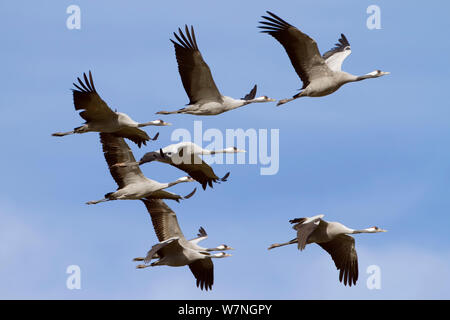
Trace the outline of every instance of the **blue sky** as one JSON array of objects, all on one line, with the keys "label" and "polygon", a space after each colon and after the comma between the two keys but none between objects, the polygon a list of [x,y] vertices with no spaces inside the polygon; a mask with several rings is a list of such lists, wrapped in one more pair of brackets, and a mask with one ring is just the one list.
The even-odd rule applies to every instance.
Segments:
[{"label": "blue sky", "polygon": [[[448,2],[364,1],[329,1],[248,1],[134,2],[88,1],[3,1],[0,5],[2,52],[0,108],[3,122],[0,127],[2,180],[0,187],[0,298],[5,299],[157,299],[411,299],[450,298],[450,238],[449,234],[450,116],[447,95],[450,72],[447,55],[450,45],[443,33],[449,29]],[[91,206],[83,204],[117,188],[105,165],[97,133],[58,138],[49,134],[78,126],[82,121],[73,108],[71,93],[72,82],[85,71],[92,70],[97,90],[110,105],[142,122],[158,118],[153,112],[181,107],[188,101],[179,77],[170,36],[180,26],[195,25],[198,44],[222,94],[240,98],[257,82],[259,93],[279,99],[291,96],[301,84],[281,46],[273,38],[257,32],[257,21],[269,9],[316,39],[321,52],[329,50],[343,32],[352,44],[352,53],[342,67],[350,73],[363,74],[378,69],[392,72],[390,76],[347,85],[334,94],[323,98],[302,98],[277,109],[274,103],[256,104],[214,117],[179,115],[162,117],[175,125],[159,129],[160,139],[141,150],[130,144],[137,158],[147,151],[172,143],[169,136],[175,128],[193,129],[193,120],[202,120],[204,128],[280,129],[280,169],[277,175],[261,176],[258,165],[220,165],[215,168],[219,175],[231,171],[229,182],[216,186],[214,190],[200,191],[191,200],[169,204],[176,213],[187,238],[195,235],[200,225],[208,231],[208,246],[225,243],[236,248],[230,258],[215,261],[215,283],[212,293],[198,290],[188,268],[160,267],[136,271],[132,258],[144,254],[156,240],[147,211],[139,201],[118,201]],[[293,246],[267,252],[269,244],[294,238],[288,219],[319,214],[357,229],[375,225],[390,230],[386,234],[355,235],[361,275],[357,287],[347,288],[338,282],[338,274],[328,254],[314,244],[301,253]],[[184,174],[161,164],[150,164],[143,168],[145,175],[160,181],[170,181]],[[82,290],[67,290],[65,272],[68,265],[80,265]],[[73,3],[81,7],[81,30],[66,29],[66,8]],[[368,290],[366,269],[370,264],[381,267],[382,290]],[[374,3],[380,6],[382,30],[368,30],[366,8]],[[192,190],[192,185],[179,185],[172,190],[184,194]]]}]

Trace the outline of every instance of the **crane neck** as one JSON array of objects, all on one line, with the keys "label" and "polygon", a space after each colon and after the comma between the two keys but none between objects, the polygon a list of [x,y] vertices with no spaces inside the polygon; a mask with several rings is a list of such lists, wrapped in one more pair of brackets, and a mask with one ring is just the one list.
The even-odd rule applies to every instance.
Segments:
[{"label": "crane neck", "polygon": [[364,75],[358,76],[356,76],[354,81],[359,81],[367,79],[375,78],[379,77],[379,74],[375,71],[368,73]]},{"label": "crane neck", "polygon": [[240,99],[236,99],[229,97],[224,96],[223,99],[223,105],[227,111],[235,109],[241,107],[250,103],[249,101]]},{"label": "crane neck", "polygon": [[355,234],[366,233],[374,233],[369,229],[360,229],[358,230],[352,230],[351,234]]}]

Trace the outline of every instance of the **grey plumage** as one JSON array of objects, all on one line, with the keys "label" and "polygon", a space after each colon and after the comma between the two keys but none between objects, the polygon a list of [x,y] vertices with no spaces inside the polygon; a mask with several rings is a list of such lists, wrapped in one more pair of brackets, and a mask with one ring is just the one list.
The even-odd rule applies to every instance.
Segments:
[{"label": "grey plumage", "polygon": [[83,110],[78,114],[86,121],[83,125],[74,129],[73,131],[52,133],[52,135],[60,137],[73,134],[79,134],[89,132],[98,132],[109,133],[119,137],[127,138],[135,143],[140,147],[150,140],[156,140],[159,134],[156,134],[154,138],[150,138],[147,133],[138,128],[151,125],[161,126],[169,124],[161,120],[157,120],[145,123],[139,123],[133,120],[127,115],[123,113],[115,112],[102,100],[95,87],[91,71],[89,71],[89,79],[84,72],[83,75],[84,81],[78,77],[78,84],[73,83],[76,89],[72,89],[74,106],[76,111]]},{"label": "grey plumage", "polygon": [[186,24],[184,32],[178,27],[178,34],[174,33],[175,40],[170,39],[174,46],[180,76],[185,90],[189,98],[189,102],[186,107],[172,111],[160,111],[156,114],[182,114],[205,115],[216,115],[253,103],[276,101],[265,96],[255,98],[256,90],[256,85],[252,90],[244,99],[235,99],[221,94],[216,85],[212,76],[210,68],[203,59],[199,50],[193,26],[189,29]]},{"label": "grey plumage", "polygon": [[207,235],[203,227],[199,228],[198,238],[187,240],[184,236],[182,232],[175,213],[161,200],[142,200],[146,207],[151,217],[152,223],[159,242],[153,246],[148,252],[145,258],[135,258],[134,261],[143,261],[147,264],[153,259],[160,259],[148,265],[138,265],[138,268],[145,268],[151,266],[163,265],[174,266],[183,266],[188,265],[192,273],[196,279],[196,286],[203,290],[211,290],[214,282],[214,266],[211,258],[220,258],[230,256],[225,253],[211,254],[205,249],[198,246],[197,242],[203,240]]},{"label": "grey plumage", "polygon": [[169,40],[174,44],[176,56],[178,64],[178,69],[186,92],[190,100],[189,104],[203,103],[211,101],[222,101],[222,97],[213,79],[210,68],[203,59],[198,47],[193,26],[191,26],[191,30],[190,32],[187,25],[185,25],[185,35],[180,28],[178,28],[179,34],[173,33],[178,42],[171,39]]},{"label": "grey plumage", "polygon": [[319,219],[316,220],[309,223],[304,223],[304,221],[298,223],[294,226],[293,227],[297,232],[297,238],[298,248],[299,250],[303,250],[306,246],[309,236],[315,231],[319,224]]},{"label": "grey plumage", "polygon": [[100,133],[100,139],[105,159],[108,165],[109,170],[113,178],[118,186],[117,191],[107,193],[104,199],[86,202],[88,204],[94,204],[107,201],[116,200],[137,200],[147,198],[180,200],[188,198],[194,194],[195,190],[185,197],[182,197],[164,190],[178,183],[195,181],[189,177],[183,177],[173,182],[167,183],[162,183],[145,177],[138,165],[130,166],[117,166],[118,163],[131,162],[136,162],[133,153],[123,138],[107,133]]},{"label": "grey plumage", "polygon": [[259,21],[262,25],[257,27],[262,29],[261,33],[267,33],[275,38],[285,49],[296,72],[303,82],[303,90],[309,85],[311,81],[317,78],[321,74],[331,74],[331,72],[326,65],[325,60],[321,57],[316,41],[298,29],[276,15],[268,11],[266,12],[271,16],[262,16],[266,21]]},{"label": "grey plumage", "polygon": [[278,244],[278,243],[273,244],[267,249],[271,249],[296,243],[299,250],[304,250],[307,244],[316,243],[329,253],[334,262],[336,267],[339,271],[339,281],[346,285],[350,286],[355,285],[358,279],[358,259],[355,247],[355,239],[347,234],[370,233],[384,232],[387,231],[376,227],[358,230],[351,229],[338,222],[328,222],[322,219],[324,215],[318,215],[310,218],[298,218],[290,220],[290,223],[293,224],[293,229],[297,231],[297,237],[290,241]]},{"label": "grey plumage", "polygon": [[[206,150],[190,142],[182,142],[176,144],[170,145],[157,151],[149,152],[143,155],[137,164],[142,165],[148,162],[157,161],[168,164],[187,173],[192,178],[201,184],[204,191],[208,186],[213,188],[213,183],[217,183],[226,182],[231,172],[227,173],[222,177],[217,176],[212,167],[205,162],[200,156],[204,154],[229,153],[234,153],[243,151],[236,148],[229,148],[221,150]],[[129,163],[122,165],[131,165]]]},{"label": "grey plumage", "polygon": [[273,13],[267,11],[268,16],[263,16],[264,21],[260,21],[261,32],[269,34],[277,40],[284,48],[290,60],[293,67],[303,83],[302,91],[290,98],[280,100],[277,105],[281,105],[288,102],[304,96],[315,97],[320,97],[328,95],[336,91],[343,85],[350,82],[360,81],[366,79],[379,77],[390,73],[377,70],[361,76],[355,76],[345,72],[341,71],[342,63],[351,52],[349,43],[346,37],[342,34],[335,47],[328,51],[322,56],[319,51],[316,41],[295,27]]}]

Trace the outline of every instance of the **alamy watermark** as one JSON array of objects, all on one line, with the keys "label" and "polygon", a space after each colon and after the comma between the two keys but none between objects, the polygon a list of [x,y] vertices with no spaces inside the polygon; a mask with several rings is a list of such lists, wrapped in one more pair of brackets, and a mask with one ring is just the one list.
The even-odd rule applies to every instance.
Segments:
[{"label": "alamy watermark", "polygon": [[[278,173],[280,164],[279,153],[279,129],[258,129],[250,128],[245,130],[241,128],[233,129],[226,129],[224,134],[220,129],[212,128],[203,131],[202,121],[195,120],[193,126],[193,135],[188,129],[182,128],[175,129],[171,135],[171,141],[176,143],[181,142],[191,142],[205,149],[212,150],[224,149],[224,146],[228,147],[233,146],[239,149],[247,150],[246,152],[233,154],[227,153],[220,153],[203,156],[206,162],[213,164],[249,164],[254,165],[258,164],[261,166],[260,171],[260,175],[274,175]],[[184,158],[180,162],[188,163],[191,158]]]},{"label": "alamy watermark", "polygon": [[68,274],[70,274],[66,281],[66,285],[67,289],[71,290],[76,289],[81,289],[81,268],[77,265],[71,265],[67,267],[66,272]]},{"label": "alamy watermark", "polygon": [[366,273],[371,275],[367,278],[366,285],[369,290],[378,289],[376,290],[381,290],[381,268],[377,265],[371,265],[367,267],[366,272]]},{"label": "alamy watermark", "polygon": [[66,12],[69,15],[66,20],[66,27],[70,30],[77,29],[81,29],[81,10],[79,6],[77,5],[71,5],[67,7]]},{"label": "alamy watermark", "polygon": [[366,23],[366,25],[369,30],[380,29],[381,29],[381,10],[379,6],[375,5],[371,5],[367,7],[366,13],[371,15],[367,18]]}]

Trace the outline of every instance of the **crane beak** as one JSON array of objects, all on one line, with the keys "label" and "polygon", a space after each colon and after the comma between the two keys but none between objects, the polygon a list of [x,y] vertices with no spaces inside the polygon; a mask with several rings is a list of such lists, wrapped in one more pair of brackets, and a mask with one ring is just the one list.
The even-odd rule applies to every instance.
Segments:
[{"label": "crane beak", "polygon": [[170,126],[173,124],[171,123],[162,121],[163,120],[159,120],[161,121],[158,125],[157,123],[157,126]]},{"label": "crane beak", "polygon": [[187,182],[193,182],[196,180],[194,179],[193,178],[189,176],[184,176],[186,177],[180,178],[183,179]]}]

